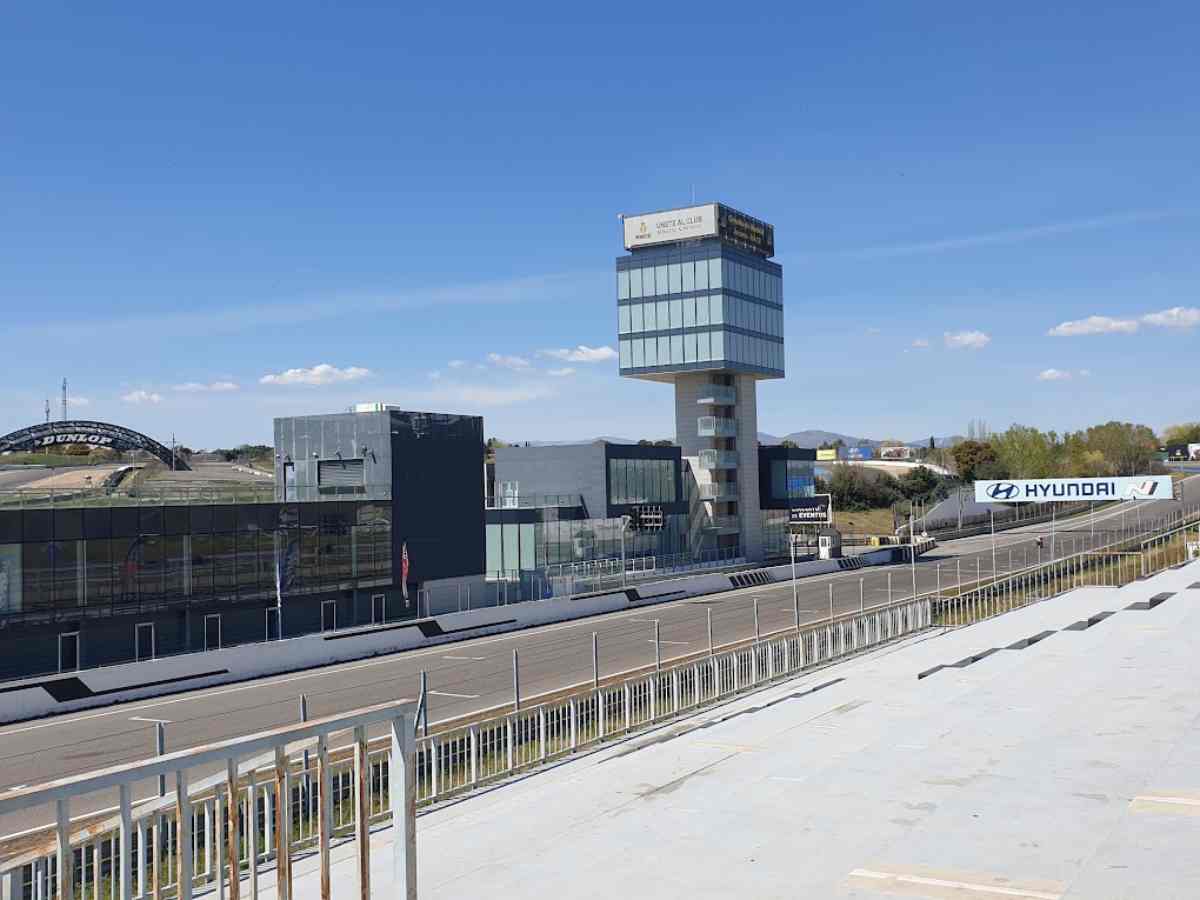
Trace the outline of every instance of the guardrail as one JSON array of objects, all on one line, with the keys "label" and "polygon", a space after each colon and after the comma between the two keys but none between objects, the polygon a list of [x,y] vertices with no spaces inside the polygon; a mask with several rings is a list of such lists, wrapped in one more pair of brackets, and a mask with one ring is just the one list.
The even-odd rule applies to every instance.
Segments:
[{"label": "guardrail", "polygon": [[934,618],[937,623],[955,627],[968,624],[1052,597],[1078,587],[1093,586],[1119,587],[1187,561],[1189,537],[1194,534],[1200,543],[1200,511],[1193,511],[1163,526],[1163,533],[1147,536],[1143,533],[1125,535],[1098,547],[1089,547],[1060,558],[1037,564],[1000,576],[977,577],[964,585],[960,580],[952,592],[944,592],[940,584],[933,598]]},{"label": "guardrail", "polygon": [[[415,813],[417,774],[413,701],[396,701],[35,786],[0,793],[0,814],[27,813],[54,803],[56,826],[7,843],[0,868],[12,887],[12,900],[106,900],[161,900],[166,897],[189,900],[197,889],[215,888],[218,897],[239,900],[243,880],[247,880],[250,900],[258,900],[260,871],[274,863],[276,897],[293,900],[292,862],[299,853],[316,851],[323,897],[330,897],[330,849],[335,838],[347,836],[356,843],[358,896],[370,898],[370,823],[385,820],[403,823],[402,836],[392,835],[393,887],[405,897],[416,898]],[[118,809],[71,819],[72,800],[117,789]],[[160,796],[134,803],[131,795],[136,785],[157,777]],[[336,759],[329,745],[333,735],[350,730],[352,742]],[[387,726],[384,747],[368,749],[367,727]],[[193,780],[188,774],[202,767],[218,769],[218,775]],[[166,795],[167,777],[174,777],[174,795]]]},{"label": "guardrail", "polygon": [[[1117,586],[1185,561],[1192,533],[1200,543],[1200,512],[1159,534],[1138,534],[1002,576],[981,578],[802,626],[797,600],[792,628],[714,648],[663,666],[649,666],[580,687],[565,688],[538,705],[523,708],[518,694],[509,709],[483,711],[462,723],[445,723],[429,735],[413,738],[414,703],[393,703],[0,795],[0,814],[56,803],[58,826],[23,837],[24,846],[0,846],[0,872],[19,872],[12,900],[107,898],[126,900],[187,899],[197,886],[239,900],[240,881],[248,879],[251,900],[258,900],[258,871],[274,862],[282,900],[291,900],[291,859],[316,852],[327,897],[329,846],[338,838],[358,840],[359,872],[368,872],[368,826],[405,816],[406,839],[392,842],[398,880],[415,896],[413,810],[659,725],[671,719],[936,625],[961,626],[1089,584]],[[71,823],[68,805],[72,797],[114,787],[121,791],[119,814],[104,813]],[[154,798],[132,807],[129,791],[135,782],[176,772],[176,796]],[[226,772],[191,784],[187,770],[219,762]],[[391,723],[385,740],[367,744],[367,725]],[[354,732],[350,747],[332,750],[328,738],[348,728]],[[269,749],[265,759],[245,760],[246,756]],[[70,874],[60,887],[57,872]]]}]

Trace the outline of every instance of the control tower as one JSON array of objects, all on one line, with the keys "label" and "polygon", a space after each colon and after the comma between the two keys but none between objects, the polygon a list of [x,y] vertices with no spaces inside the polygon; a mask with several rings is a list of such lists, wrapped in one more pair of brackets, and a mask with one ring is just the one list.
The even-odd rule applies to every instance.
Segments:
[{"label": "control tower", "polygon": [[784,377],[782,266],[770,260],[774,253],[774,226],[718,203],[623,217],[624,245],[630,254],[616,259],[620,375],[675,384],[675,437],[694,474],[706,512],[707,546],[738,547],[747,559],[760,560],[763,549],[757,447],[756,381]]}]

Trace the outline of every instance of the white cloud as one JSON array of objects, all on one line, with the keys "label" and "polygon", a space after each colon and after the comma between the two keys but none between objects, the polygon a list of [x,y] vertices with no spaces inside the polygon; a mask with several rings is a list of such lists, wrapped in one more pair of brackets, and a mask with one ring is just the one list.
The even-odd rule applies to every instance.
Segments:
[{"label": "white cloud", "polygon": [[596,363],[617,359],[617,353],[612,347],[604,346],[592,348],[582,344],[572,349],[563,348],[538,351],[539,355],[565,362],[580,363]]},{"label": "white cloud", "polygon": [[439,380],[442,376],[442,372],[438,370],[434,370],[427,373],[427,377],[431,380]]},{"label": "white cloud", "polygon": [[329,364],[319,364],[310,368],[293,368],[277,374],[268,374],[259,379],[261,384],[282,385],[295,385],[300,384],[318,386],[361,380],[371,374],[368,369],[354,366],[341,369]]},{"label": "white cloud", "polygon": [[1049,368],[1044,370],[1037,376],[1038,380],[1045,381],[1050,381],[1069,380],[1071,377],[1071,372],[1060,370],[1053,368]]},{"label": "white cloud", "polygon": [[965,349],[978,350],[987,346],[991,342],[991,337],[983,332],[975,330],[970,330],[953,333],[944,332],[945,347],[952,349]]},{"label": "white cloud", "polygon": [[73,407],[85,407],[90,406],[91,402],[89,398],[82,396],[68,396],[68,408]]},{"label": "white cloud", "polygon": [[920,338],[913,340],[911,346],[918,349],[925,349],[930,347],[930,340],[923,338]]},{"label": "white cloud", "polygon": [[556,377],[567,377],[575,374],[576,370],[572,367],[564,367],[547,370],[547,374]]},{"label": "white cloud", "polygon": [[1160,327],[1173,328],[1190,328],[1200,324],[1200,308],[1176,306],[1162,311],[1142,316],[1142,321],[1147,324]]},{"label": "white cloud", "polygon": [[1084,319],[1067,321],[1063,322],[1047,331],[1048,336],[1076,336],[1111,333],[1133,333],[1137,331],[1139,326],[1137,320],[1121,319],[1105,316],[1093,315]]},{"label": "white cloud", "polygon": [[173,390],[180,392],[194,393],[207,392],[223,393],[232,392],[239,390],[239,385],[231,381],[217,381],[208,384],[195,382],[190,382],[174,385]]},{"label": "white cloud", "polygon": [[466,365],[466,361],[459,359],[453,359],[448,362],[448,367],[455,369],[464,367]]},{"label": "white cloud", "polygon": [[156,404],[160,403],[162,399],[161,395],[155,392],[149,392],[145,390],[139,389],[122,395],[120,399],[124,402],[136,405],[151,404]]},{"label": "white cloud", "polygon": [[529,360],[519,356],[498,354],[493,352],[487,355],[488,361],[494,365],[515,370],[521,370],[528,369],[531,364]]}]

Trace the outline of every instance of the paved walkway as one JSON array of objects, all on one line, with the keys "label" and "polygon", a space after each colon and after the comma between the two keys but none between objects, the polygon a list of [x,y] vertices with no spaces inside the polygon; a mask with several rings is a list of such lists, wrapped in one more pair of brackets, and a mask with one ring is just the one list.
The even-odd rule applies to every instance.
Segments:
[{"label": "paved walkway", "polygon": [[[1123,589],[1089,588],[946,635],[924,637],[815,673],[633,740],[421,816],[417,833],[422,898],[858,897],[999,898],[1195,898],[1200,896],[1200,657],[1200,586],[1200,562]],[[390,828],[374,835],[374,895],[388,896]],[[352,844],[335,850],[334,894],[353,893]],[[296,900],[318,897],[310,858],[296,864]],[[1125,609],[1160,593],[1174,594],[1151,609]],[[1024,649],[1003,649],[1041,635]],[[1085,628],[1090,616],[1114,614]]]}]

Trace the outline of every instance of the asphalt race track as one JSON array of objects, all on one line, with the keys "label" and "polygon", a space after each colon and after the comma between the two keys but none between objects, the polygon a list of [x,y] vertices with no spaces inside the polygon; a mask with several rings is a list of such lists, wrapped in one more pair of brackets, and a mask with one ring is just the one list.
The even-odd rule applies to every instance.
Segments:
[{"label": "asphalt race track", "polygon": [[[529,705],[537,695],[592,680],[591,633],[598,634],[600,676],[605,677],[654,663],[654,619],[660,624],[662,662],[708,650],[707,620],[710,609],[715,645],[751,638],[754,633],[754,602],[758,602],[761,635],[793,626],[792,584],[742,589],[650,607],[237,684],[123,704],[0,728],[0,791],[150,756],[153,752],[155,721],[164,721],[168,751],[200,745],[298,721],[300,695],[305,693],[311,718],[418,694],[419,672],[427,671],[430,694],[430,724],[513,702],[512,655],[519,651],[522,704]],[[831,587],[835,613],[857,610],[861,603],[868,607],[888,602],[901,599],[913,593],[914,567],[902,564],[801,579],[797,582],[801,623],[829,617]],[[964,582],[992,572],[992,536],[985,535],[944,543],[917,562],[915,577],[918,593],[936,590],[940,576],[943,587],[953,586],[960,568]],[[1057,557],[1111,541],[1108,530],[1164,517],[1180,508],[1174,501],[1120,504],[1095,514],[1095,536],[1087,514],[1058,524]],[[1037,536],[1045,536],[1044,558],[1050,559],[1049,525],[1034,525],[996,535],[995,561],[1000,574],[1038,561]],[[0,818],[0,835],[7,836],[50,821],[50,810],[34,819]],[[110,806],[113,799],[97,795],[74,802],[72,815]],[[1200,477],[1188,482],[1185,502],[1200,502]],[[140,800],[150,789],[149,784],[134,797]]]}]

